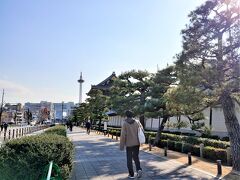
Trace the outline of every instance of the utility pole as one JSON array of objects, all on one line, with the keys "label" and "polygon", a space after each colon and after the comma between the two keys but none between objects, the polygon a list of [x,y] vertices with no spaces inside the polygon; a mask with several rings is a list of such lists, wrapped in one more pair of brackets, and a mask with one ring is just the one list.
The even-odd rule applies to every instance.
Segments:
[{"label": "utility pole", "polygon": [[2,98],[0,110],[0,124],[2,124],[2,119],[1,118],[3,110],[3,106],[4,96],[4,90],[3,88]]}]

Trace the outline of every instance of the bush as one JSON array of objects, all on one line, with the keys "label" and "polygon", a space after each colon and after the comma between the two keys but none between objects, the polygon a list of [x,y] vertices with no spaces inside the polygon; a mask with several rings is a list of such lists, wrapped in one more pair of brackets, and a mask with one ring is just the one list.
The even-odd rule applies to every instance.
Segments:
[{"label": "bush", "polygon": [[46,130],[45,133],[48,134],[54,134],[61,135],[66,137],[67,131],[66,133],[66,128],[63,126],[59,125],[59,126],[52,127]]},{"label": "bush", "polygon": [[193,144],[191,153],[196,156],[200,156],[200,146],[196,145],[194,145]]},{"label": "bush", "polygon": [[174,150],[175,146],[175,141],[169,140],[168,141],[168,149],[173,150]]},{"label": "bush", "polygon": [[166,141],[168,140],[161,140],[159,146],[162,148],[167,147],[168,142]]},{"label": "bush", "polygon": [[9,180],[19,180],[17,179],[26,180],[39,179],[44,168],[49,162],[53,160],[61,169],[63,179],[67,179],[72,169],[73,151],[73,145],[68,138],[62,136],[50,134],[43,134],[40,135],[25,137],[18,139],[12,140],[6,143],[4,147],[0,149],[0,179]]},{"label": "bush", "polygon": [[222,139],[220,140],[224,141],[228,141],[229,143],[229,137],[227,135],[226,137],[222,137]]},{"label": "bush", "polygon": [[227,161],[227,155],[226,150],[218,148],[215,148],[207,146],[208,147],[204,147],[203,150],[203,157],[209,159],[216,161],[216,160],[220,160],[224,163],[228,162]]},{"label": "bush", "polygon": [[188,143],[184,143],[183,148],[183,153],[185,153],[192,152],[192,147],[194,146]]},{"label": "bush", "polygon": [[202,143],[203,141],[204,146],[209,146],[222,149],[225,149],[230,146],[230,143],[229,142],[217,140],[209,139],[201,138],[203,139]]},{"label": "bush", "polygon": [[182,142],[175,142],[174,150],[175,150],[179,152],[183,151],[182,150]]}]

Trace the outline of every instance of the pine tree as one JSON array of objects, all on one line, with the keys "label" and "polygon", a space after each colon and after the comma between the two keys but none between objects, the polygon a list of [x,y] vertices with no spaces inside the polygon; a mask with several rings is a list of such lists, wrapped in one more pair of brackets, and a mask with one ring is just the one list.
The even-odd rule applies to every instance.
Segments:
[{"label": "pine tree", "polygon": [[240,172],[240,127],[239,122],[235,113],[235,106],[240,104],[240,22],[240,7],[238,0],[209,0],[189,14],[190,22],[182,32],[183,40],[183,51],[178,56],[178,60],[176,63],[180,80],[180,87],[186,92],[186,98],[190,98],[190,94],[196,101],[200,101],[198,107],[194,106],[199,111],[204,108],[209,106],[213,106],[217,104],[221,104],[225,118],[225,122],[230,139],[233,165],[233,170]]}]

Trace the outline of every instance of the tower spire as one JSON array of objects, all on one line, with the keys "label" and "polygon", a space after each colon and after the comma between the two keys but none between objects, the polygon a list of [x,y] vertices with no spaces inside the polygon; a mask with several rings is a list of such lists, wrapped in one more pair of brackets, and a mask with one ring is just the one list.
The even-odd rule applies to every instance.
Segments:
[{"label": "tower spire", "polygon": [[84,81],[82,77],[82,71],[80,74],[80,79],[78,81],[79,85],[80,83],[79,90],[79,104],[83,103],[82,102],[82,84]]}]

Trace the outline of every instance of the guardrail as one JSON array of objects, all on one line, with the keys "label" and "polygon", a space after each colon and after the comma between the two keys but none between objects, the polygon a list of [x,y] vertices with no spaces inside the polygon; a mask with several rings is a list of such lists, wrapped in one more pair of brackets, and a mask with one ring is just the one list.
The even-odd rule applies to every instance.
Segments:
[{"label": "guardrail", "polygon": [[53,160],[52,162],[51,160],[49,164],[45,166],[42,177],[41,176],[41,180],[62,180],[61,171],[58,165],[54,163],[53,164]]},{"label": "guardrail", "polygon": [[34,132],[39,131],[43,129],[45,129],[49,127],[49,125],[41,125],[37,126],[33,126],[21,127],[16,128],[16,127],[9,129],[6,131],[3,130],[0,134],[0,135],[3,139],[4,141],[13,139],[21,137]]}]

